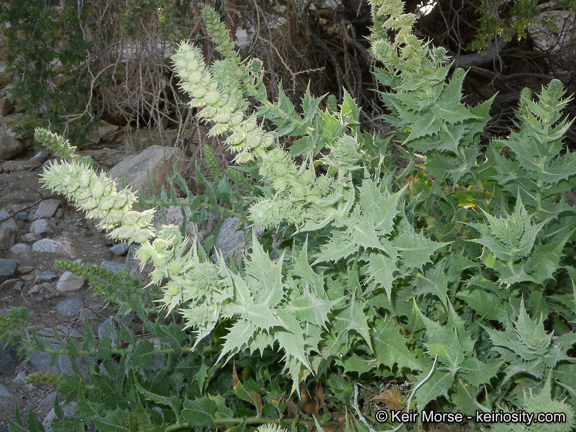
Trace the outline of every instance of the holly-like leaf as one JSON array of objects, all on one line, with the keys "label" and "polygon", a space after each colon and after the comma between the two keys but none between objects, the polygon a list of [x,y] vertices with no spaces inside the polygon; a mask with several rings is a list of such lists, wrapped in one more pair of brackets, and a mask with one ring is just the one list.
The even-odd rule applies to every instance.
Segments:
[{"label": "holly-like leaf", "polygon": [[251,295],[255,304],[273,308],[277,306],[284,298],[284,292],[282,278],[282,265],[284,254],[278,259],[276,265],[264,251],[253,231],[252,242],[252,251],[246,263],[246,279],[250,286]]},{"label": "holly-like leaf", "polygon": [[335,230],[332,235],[332,237],[328,243],[322,248],[321,252],[316,255],[316,259],[311,265],[315,265],[321,262],[335,262],[350,255],[358,250],[357,245],[352,240],[348,231]]},{"label": "holly-like leaf", "polygon": [[413,351],[410,351],[406,344],[410,341],[401,334],[401,330],[391,319],[383,320],[378,319],[374,325],[372,334],[375,357],[379,364],[384,364],[387,368],[392,369],[397,365],[400,368],[407,368],[413,371],[422,371],[424,367]]},{"label": "holly-like leaf", "polygon": [[552,278],[554,273],[559,269],[559,263],[562,256],[564,247],[571,235],[571,233],[558,241],[547,244],[540,244],[535,246],[529,258],[527,263],[530,270],[530,276],[537,282],[541,284]]},{"label": "holly-like leaf", "polygon": [[490,380],[496,376],[504,362],[502,361],[493,361],[489,363],[484,363],[481,361],[475,355],[464,360],[461,365],[460,374],[467,383],[476,388],[480,388],[481,385],[489,384]]},{"label": "holly-like leaf", "polygon": [[145,340],[139,340],[136,344],[135,348],[130,358],[130,362],[136,367],[141,368],[151,367],[154,363],[154,345],[151,341]]},{"label": "holly-like leaf", "polygon": [[465,301],[467,305],[473,309],[480,316],[489,320],[498,321],[504,323],[507,319],[512,310],[509,304],[500,299],[496,294],[479,289],[475,289],[471,291],[463,291],[456,294],[457,297]]},{"label": "holly-like leaf", "polygon": [[532,224],[533,216],[528,214],[520,196],[518,196],[516,206],[514,211],[511,215],[505,214],[506,218],[498,218],[493,216],[482,210],[489,223],[485,224],[472,223],[468,225],[478,230],[481,234],[481,238],[470,240],[470,241],[484,245],[499,259],[506,262],[519,260],[529,254],[533,248],[537,233],[542,227],[544,223]]},{"label": "holly-like leaf", "polygon": [[[415,397],[418,405],[418,409],[420,412],[425,409],[428,403],[442,396],[449,398],[448,392],[454,384],[454,379],[450,372],[446,372],[439,370],[435,370],[432,375],[417,391]],[[419,377],[420,381],[427,376],[428,371],[426,371]]]},{"label": "holly-like leaf", "polygon": [[543,325],[543,316],[538,320],[532,320],[525,310],[523,301],[522,301],[517,319],[514,323],[507,319],[506,330],[500,331],[483,326],[487,332],[493,344],[497,346],[502,350],[508,350],[519,356],[525,361],[529,361],[541,358],[549,349],[552,335],[547,333]]},{"label": "holly-like leaf", "polygon": [[216,403],[207,397],[204,397],[193,400],[186,400],[184,403],[184,409],[182,412],[182,418],[189,424],[198,427],[208,427],[212,430],[217,429],[215,415],[217,411],[217,407]]},{"label": "holly-like leaf", "polygon": [[370,253],[367,255],[368,267],[368,273],[373,283],[369,283],[365,293],[369,293],[374,290],[380,288],[384,289],[389,302],[391,302],[392,288],[394,280],[394,273],[398,270],[396,264],[397,256],[395,255],[391,257],[381,253]]},{"label": "holly-like leaf", "polygon": [[416,288],[414,292],[415,295],[423,295],[430,294],[438,298],[447,309],[448,305],[447,302],[448,282],[450,281],[450,277],[445,272],[445,261],[441,261],[440,263],[426,270],[423,274],[419,272],[416,275]]},{"label": "holly-like leaf", "polygon": [[407,185],[397,192],[390,195],[387,190],[383,191],[381,187],[370,178],[365,176],[362,185],[359,189],[360,194],[358,200],[362,213],[366,216],[380,236],[386,235],[390,234],[394,227],[394,219],[399,213],[398,204],[406,189]]},{"label": "holly-like leaf", "polygon": [[435,242],[427,238],[422,234],[417,234],[411,226],[405,226],[405,229],[391,243],[397,248],[402,262],[407,268],[411,269],[415,268],[420,269],[426,263],[431,262],[430,257],[439,248],[449,245],[451,243]]}]

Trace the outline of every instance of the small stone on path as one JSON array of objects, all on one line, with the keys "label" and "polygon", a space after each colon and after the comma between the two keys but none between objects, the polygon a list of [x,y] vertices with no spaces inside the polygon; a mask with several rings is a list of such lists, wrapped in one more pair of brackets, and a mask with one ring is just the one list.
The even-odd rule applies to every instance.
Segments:
[{"label": "small stone on path", "polygon": [[64,272],[57,282],[57,291],[61,292],[76,291],[80,289],[84,286],[84,279],[78,277],[70,272]]},{"label": "small stone on path", "polygon": [[62,315],[67,316],[72,316],[78,314],[82,309],[84,302],[81,297],[75,297],[63,301],[59,303],[56,307],[57,312]]},{"label": "small stone on path", "polygon": [[52,199],[46,200],[41,202],[38,208],[35,213],[39,218],[49,218],[53,217],[56,212],[61,205],[61,200]]}]

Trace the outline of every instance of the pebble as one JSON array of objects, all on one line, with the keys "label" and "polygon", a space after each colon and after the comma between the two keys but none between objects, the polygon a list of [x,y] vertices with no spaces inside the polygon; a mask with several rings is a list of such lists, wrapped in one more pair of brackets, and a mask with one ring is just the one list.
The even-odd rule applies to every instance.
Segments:
[{"label": "pebble", "polygon": [[19,361],[15,346],[6,344],[5,346],[1,341],[0,344],[0,374],[4,374],[8,373],[14,369],[19,363]]},{"label": "pebble", "polygon": [[122,269],[126,269],[126,265],[124,264],[119,263],[110,261],[102,261],[101,265],[99,266],[103,268],[117,274],[121,272]]},{"label": "pebble", "polygon": [[45,219],[39,219],[31,223],[30,228],[30,232],[31,232],[38,236],[43,237],[53,234],[55,232],[55,228],[54,223],[50,221]]},{"label": "pebble", "polygon": [[0,401],[4,399],[16,399],[13,394],[9,392],[7,388],[1,384],[0,385]]},{"label": "pebble", "polygon": [[114,317],[110,316],[108,319],[99,325],[97,332],[99,340],[102,340],[106,338],[110,338],[113,340],[112,347],[115,348],[117,343],[113,342],[118,339],[120,333],[120,329],[114,321]]},{"label": "pebble", "polygon": [[28,274],[35,270],[35,268],[31,266],[19,266],[19,273],[22,274]]},{"label": "pebble", "polygon": [[0,223],[0,249],[9,249],[15,242],[16,234],[18,231],[18,227],[16,223],[13,218],[7,219],[10,215],[7,211],[0,211],[0,219],[5,221]]},{"label": "pebble", "polygon": [[126,243],[119,243],[110,248],[110,252],[117,256],[123,256],[127,254],[129,247],[130,246]]},{"label": "pebble", "polygon": [[62,274],[57,283],[57,291],[62,292],[76,291],[82,288],[85,282],[82,278],[78,277],[72,273],[67,271]]},{"label": "pebble", "polygon": [[58,277],[55,273],[47,271],[38,274],[35,278],[34,282],[38,284],[44,283],[46,282],[50,282],[54,281],[58,279]]},{"label": "pebble", "polygon": [[28,214],[25,212],[18,212],[14,217],[17,221],[21,221],[25,222],[28,218]]},{"label": "pebble", "polygon": [[32,247],[32,250],[38,252],[46,252],[59,254],[63,255],[67,255],[71,257],[76,257],[76,252],[72,240],[65,237],[61,237],[56,240],[46,238],[35,242]]},{"label": "pebble", "polygon": [[16,260],[8,259],[0,259],[0,283],[1,283],[16,276],[17,272],[18,264]]},{"label": "pebble", "polygon": [[32,251],[31,250],[30,246],[23,243],[18,243],[13,246],[9,249],[12,253],[20,255],[21,254],[28,254]]},{"label": "pebble", "polygon": [[49,218],[53,217],[58,209],[61,205],[61,201],[58,199],[50,199],[41,202],[38,208],[35,213],[39,218]]},{"label": "pebble", "polygon": [[82,309],[84,304],[84,300],[80,297],[75,297],[63,301],[57,304],[56,309],[59,314],[66,316],[72,316],[78,314]]},{"label": "pebble", "polygon": [[0,285],[0,292],[5,291],[12,289],[17,290],[21,288],[23,284],[21,280],[17,279],[11,279],[7,280],[1,284]]}]

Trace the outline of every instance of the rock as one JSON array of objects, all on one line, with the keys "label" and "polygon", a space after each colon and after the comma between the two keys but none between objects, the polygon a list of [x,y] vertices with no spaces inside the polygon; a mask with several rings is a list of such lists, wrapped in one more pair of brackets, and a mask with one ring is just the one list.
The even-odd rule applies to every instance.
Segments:
[{"label": "rock", "polygon": [[34,242],[38,241],[38,238],[32,233],[27,233],[23,235],[22,235],[20,239],[24,242]]},{"label": "rock", "polygon": [[35,278],[34,282],[38,284],[41,284],[46,282],[50,282],[54,281],[58,279],[57,275],[51,272],[46,271],[46,272],[39,273]]},{"label": "rock", "polygon": [[16,260],[6,259],[0,259],[0,284],[16,276],[18,264]]},{"label": "rock", "polygon": [[101,265],[99,266],[103,268],[117,274],[121,272],[124,268],[125,270],[127,265],[119,263],[111,261],[102,261]]},{"label": "rock", "polygon": [[7,66],[6,66],[5,62],[0,62],[0,86],[11,82],[13,79],[14,72],[6,72],[6,70]]},{"label": "rock", "polygon": [[9,114],[13,111],[15,107],[13,103],[10,101],[8,97],[3,97],[1,98],[0,99],[0,114],[1,116],[5,116]]},{"label": "rock", "polygon": [[70,272],[64,272],[57,282],[57,291],[61,292],[65,292],[76,291],[80,289],[84,286],[84,279],[78,277]]},{"label": "rock", "polygon": [[[70,360],[68,356],[61,354],[58,355],[55,363],[51,367],[50,364],[51,354],[37,350],[31,357],[29,364],[39,371],[46,372],[50,372],[59,374],[64,373],[72,376],[73,372]],[[40,329],[37,334],[39,337],[47,341],[49,346],[53,349],[60,349],[59,343],[51,343],[54,339],[53,329]],[[70,329],[62,325],[59,325],[54,328],[64,340],[71,337],[74,338],[80,338],[81,334],[77,331],[73,329]],[[86,363],[86,359],[82,357],[77,358],[81,371],[85,371]]]},{"label": "rock", "polygon": [[35,242],[32,247],[32,250],[36,252],[46,252],[59,254],[63,255],[67,255],[73,258],[76,256],[76,250],[73,243],[71,239],[64,237],[60,237],[56,240],[50,239],[43,239]]},{"label": "rock", "polygon": [[14,218],[16,221],[20,221],[24,222],[28,219],[28,215],[26,212],[22,211],[23,212],[18,212],[14,217]]},{"label": "rock", "polygon": [[61,205],[61,201],[58,199],[48,199],[50,200],[45,200],[41,202],[38,208],[35,213],[39,218],[49,218],[53,217],[58,209]]},{"label": "rock", "polygon": [[24,149],[24,145],[17,139],[11,136],[5,132],[0,128],[0,160],[9,160],[14,158],[20,154]]},{"label": "rock", "polygon": [[[8,279],[0,284],[0,292],[6,291],[12,289],[14,289],[18,284],[20,288],[22,284],[22,282],[18,279]],[[17,283],[20,282],[20,284]]]},{"label": "rock", "polygon": [[107,174],[110,178],[116,179],[120,185],[120,179],[124,178],[136,192],[141,192],[146,196],[151,196],[147,179],[147,169],[149,168],[151,180],[158,194],[162,186],[166,184],[166,178],[173,175],[173,165],[178,162],[177,169],[183,169],[183,162],[184,154],[181,149],[172,147],[163,147],[155,145],[143,151],[137,155],[128,157],[113,167]]},{"label": "rock", "polygon": [[30,228],[30,232],[34,233],[37,236],[44,237],[52,234],[55,232],[55,228],[54,224],[50,221],[45,219],[39,219],[31,223]]},{"label": "rock", "polygon": [[0,224],[0,250],[6,250],[13,246],[15,242],[16,235],[18,232],[18,227],[15,221],[11,218],[7,218],[11,215],[4,211],[0,211],[0,221],[4,220]]},{"label": "rock", "polygon": [[[155,129],[143,129],[145,128],[130,132],[129,135],[124,142],[124,149],[126,154],[134,154],[135,152],[139,152],[154,145],[173,146],[175,143],[179,133],[175,130],[166,130],[159,132]],[[190,140],[196,143],[199,138],[197,135]]]},{"label": "rock", "polygon": [[26,170],[25,161],[16,161],[12,160],[6,162],[2,165],[2,169],[4,173],[7,173],[21,171]]},{"label": "rock", "polygon": [[28,274],[35,270],[35,268],[30,266],[19,266],[19,273],[23,275],[26,274]]},{"label": "rock", "polygon": [[100,121],[100,124],[98,128],[98,133],[99,137],[102,142],[106,142],[108,143],[114,141],[115,138],[119,131],[119,126],[113,125],[104,121]]},{"label": "rock", "polygon": [[[71,402],[68,404],[64,405],[60,403],[63,412],[66,417],[73,418],[75,414],[78,409],[78,404],[75,402]],[[52,408],[45,418],[42,424],[44,428],[45,432],[52,432],[52,428],[51,425],[53,421],[57,418],[54,408]]]},{"label": "rock", "polygon": [[14,395],[10,393],[6,387],[1,384],[0,385],[0,401],[6,401],[10,399],[16,399]]},{"label": "rock", "polygon": [[[251,246],[251,241],[246,239],[247,233],[245,227],[241,227],[242,222],[240,218],[236,217],[230,217],[224,221],[214,244],[214,250],[210,257],[213,261],[217,260],[220,254],[222,255],[225,261],[227,261],[231,258],[235,261],[239,260],[248,250]],[[264,230],[263,228],[254,228],[255,231],[258,238],[263,234]]]},{"label": "rock", "polygon": [[39,411],[44,412],[49,412],[52,407],[54,406],[54,402],[56,398],[58,392],[54,391],[49,394],[44,399],[39,405]]},{"label": "rock", "polygon": [[15,345],[4,344],[0,341],[0,375],[5,374],[10,372],[18,366],[19,360],[16,349]]},{"label": "rock", "polygon": [[127,254],[129,247],[130,246],[126,243],[119,243],[110,248],[110,252],[116,256],[123,256]]},{"label": "rock", "polygon": [[38,294],[41,290],[42,289],[42,285],[35,284],[37,285],[34,285],[28,290],[27,295],[32,296],[30,295]]},{"label": "rock", "polygon": [[18,243],[13,246],[9,249],[12,253],[20,255],[21,254],[29,254],[31,250],[30,246],[23,243]]},{"label": "rock", "polygon": [[84,300],[80,297],[75,297],[63,301],[57,304],[56,309],[59,314],[66,316],[72,316],[78,314],[82,309],[84,304]]},{"label": "rock", "polygon": [[98,337],[100,341],[106,338],[112,338],[112,348],[115,348],[117,346],[116,343],[118,340],[120,332],[120,328],[118,326],[115,322],[113,316],[111,316],[104,321],[104,322],[100,324],[97,331]]}]

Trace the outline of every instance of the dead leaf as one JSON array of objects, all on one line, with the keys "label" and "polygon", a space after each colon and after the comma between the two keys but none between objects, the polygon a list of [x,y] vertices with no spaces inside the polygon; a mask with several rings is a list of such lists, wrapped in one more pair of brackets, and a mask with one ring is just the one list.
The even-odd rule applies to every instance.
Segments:
[{"label": "dead leaf", "polygon": [[372,402],[376,402],[385,403],[386,407],[392,410],[404,410],[406,407],[405,403],[400,400],[400,393],[397,387],[393,387],[392,389],[388,389],[384,390],[377,395],[373,396],[370,400]]},{"label": "dead leaf", "polygon": [[310,396],[305,388],[301,385],[300,392],[301,396],[300,397],[300,403],[305,412],[315,417],[318,417],[318,407],[315,401]]}]

